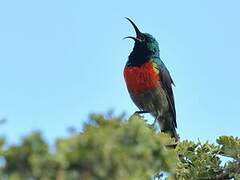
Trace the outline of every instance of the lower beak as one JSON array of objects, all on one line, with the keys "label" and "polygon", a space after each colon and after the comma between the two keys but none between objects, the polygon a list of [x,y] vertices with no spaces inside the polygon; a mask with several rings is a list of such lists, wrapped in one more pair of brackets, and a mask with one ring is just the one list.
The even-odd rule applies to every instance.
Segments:
[{"label": "lower beak", "polygon": [[132,39],[136,42],[142,42],[142,40],[138,38],[130,36],[126,36],[128,37],[124,37],[123,39],[129,39],[127,38]]}]

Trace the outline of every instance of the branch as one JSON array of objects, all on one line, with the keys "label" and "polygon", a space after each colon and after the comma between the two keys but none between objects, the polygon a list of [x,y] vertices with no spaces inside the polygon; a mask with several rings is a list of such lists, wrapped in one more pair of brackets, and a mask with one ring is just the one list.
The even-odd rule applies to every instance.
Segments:
[{"label": "branch", "polygon": [[237,165],[230,168],[225,169],[222,174],[218,175],[214,177],[206,178],[200,178],[203,180],[226,180],[234,178],[235,177],[231,174],[238,173],[240,173],[240,161],[235,164]]}]

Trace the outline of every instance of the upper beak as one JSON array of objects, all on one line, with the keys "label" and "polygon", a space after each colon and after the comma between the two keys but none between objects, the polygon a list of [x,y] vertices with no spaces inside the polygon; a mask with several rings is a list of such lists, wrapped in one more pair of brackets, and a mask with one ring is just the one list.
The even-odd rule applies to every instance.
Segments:
[{"label": "upper beak", "polygon": [[141,42],[142,40],[142,34],[138,28],[132,20],[126,17],[126,18],[132,25],[133,26],[136,33],[136,37],[128,36],[123,39],[129,38],[133,39],[133,40]]}]

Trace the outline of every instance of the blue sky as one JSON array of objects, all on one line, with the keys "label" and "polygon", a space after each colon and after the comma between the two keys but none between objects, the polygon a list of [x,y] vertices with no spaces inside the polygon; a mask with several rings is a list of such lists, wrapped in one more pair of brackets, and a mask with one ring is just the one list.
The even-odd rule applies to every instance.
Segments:
[{"label": "blue sky", "polygon": [[240,97],[240,86],[239,82],[240,72],[240,39],[239,10],[240,2],[236,0],[229,1],[217,0],[210,1],[206,0],[158,1],[96,1],[68,1],[54,0],[50,1],[13,0],[0,2],[0,62],[1,66],[0,77],[0,117],[9,119],[7,123],[1,126],[1,134],[6,136],[12,142],[18,141],[20,137],[36,129],[42,130],[46,138],[50,141],[57,137],[66,135],[66,128],[72,125],[80,128],[90,112],[103,113],[113,108],[117,113],[126,112],[129,116],[137,109],[129,97],[122,74],[125,63],[133,45],[133,41],[121,40],[125,36],[134,35],[134,30],[124,17],[130,17],[143,32],[151,33],[159,41],[161,57],[171,73],[176,85],[174,89],[176,102],[178,127],[178,131],[182,139],[203,140],[213,140],[220,135],[240,135],[239,105]]}]

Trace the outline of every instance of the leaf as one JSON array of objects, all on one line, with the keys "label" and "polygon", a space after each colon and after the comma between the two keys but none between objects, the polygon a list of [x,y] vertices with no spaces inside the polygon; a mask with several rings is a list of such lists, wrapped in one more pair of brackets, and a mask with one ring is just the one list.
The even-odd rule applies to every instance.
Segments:
[{"label": "leaf", "polygon": [[235,138],[232,136],[222,136],[217,139],[217,143],[221,145],[221,147],[223,155],[234,158],[235,159],[236,159],[240,160],[240,138],[236,137]]}]

